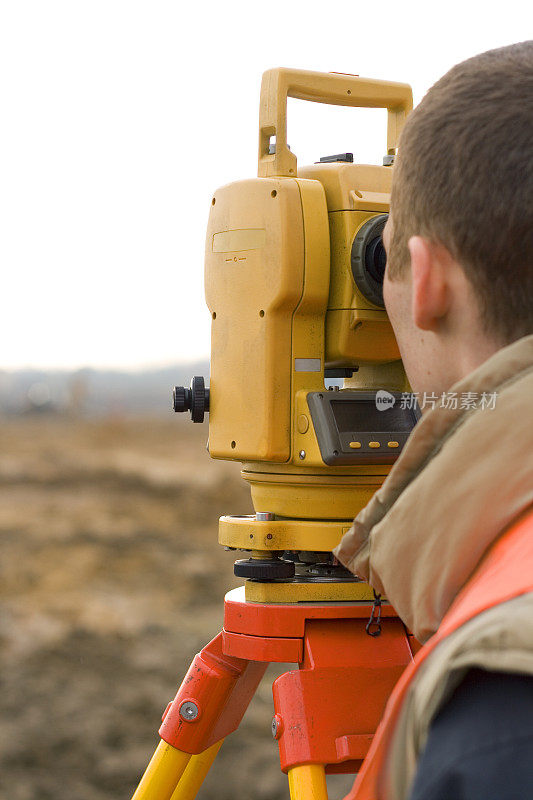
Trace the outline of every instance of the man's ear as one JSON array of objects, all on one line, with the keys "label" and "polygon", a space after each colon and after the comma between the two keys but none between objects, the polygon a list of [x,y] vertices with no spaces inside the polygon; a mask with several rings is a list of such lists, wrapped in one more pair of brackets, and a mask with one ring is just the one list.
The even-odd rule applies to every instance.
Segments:
[{"label": "man's ear", "polygon": [[414,324],[420,329],[435,332],[440,326],[442,319],[447,313],[449,305],[449,295],[447,278],[448,272],[447,268],[450,257],[446,249],[420,236],[413,236],[408,241],[411,263],[412,293],[412,311]]}]

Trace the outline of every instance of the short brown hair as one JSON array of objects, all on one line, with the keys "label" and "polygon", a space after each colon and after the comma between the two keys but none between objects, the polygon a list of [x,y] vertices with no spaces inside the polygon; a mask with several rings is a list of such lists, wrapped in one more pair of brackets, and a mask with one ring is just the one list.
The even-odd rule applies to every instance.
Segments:
[{"label": "short brown hair", "polygon": [[527,41],[480,54],[455,66],[434,85],[409,117],[401,136],[394,172],[391,205],[393,228],[388,257],[388,276],[392,280],[400,276],[410,262],[407,244],[411,236],[420,235],[444,245],[463,268],[478,297],[485,329],[504,344],[533,332],[533,41]]}]

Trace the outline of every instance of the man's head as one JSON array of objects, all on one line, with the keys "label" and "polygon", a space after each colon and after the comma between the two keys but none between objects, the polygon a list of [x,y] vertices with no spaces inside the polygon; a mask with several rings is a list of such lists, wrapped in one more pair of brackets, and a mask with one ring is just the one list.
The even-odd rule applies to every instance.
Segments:
[{"label": "man's head", "polygon": [[411,114],[402,133],[394,171],[390,216],[384,236],[388,258],[383,294],[413,390],[443,392],[501,347],[533,331],[533,40],[484,53],[456,66],[437,82]]}]

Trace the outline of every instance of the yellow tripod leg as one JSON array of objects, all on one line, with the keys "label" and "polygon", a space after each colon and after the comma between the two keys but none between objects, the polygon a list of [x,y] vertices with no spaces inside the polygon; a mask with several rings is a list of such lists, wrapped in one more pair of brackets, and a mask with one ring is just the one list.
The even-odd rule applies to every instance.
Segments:
[{"label": "yellow tripod leg", "polygon": [[171,800],[173,793],[191,758],[190,754],[181,751],[161,740],[131,800]]},{"label": "yellow tripod leg", "polygon": [[311,764],[298,766],[293,768],[288,771],[289,786],[291,800],[327,800],[328,796],[324,765]]},{"label": "yellow tripod leg", "polygon": [[213,762],[221,747],[224,740],[222,739],[200,754],[192,756],[174,792],[171,797],[171,800],[194,800]]}]

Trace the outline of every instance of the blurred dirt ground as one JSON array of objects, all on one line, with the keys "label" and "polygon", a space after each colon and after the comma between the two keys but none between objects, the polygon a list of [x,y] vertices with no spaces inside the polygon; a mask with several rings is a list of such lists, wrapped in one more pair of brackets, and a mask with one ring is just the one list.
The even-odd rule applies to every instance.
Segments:
[{"label": "blurred dirt ground", "polygon": [[[185,420],[148,418],[81,421],[45,415],[0,421],[0,800],[128,800],[156,745],[161,712],[178,687],[195,653],[220,630],[224,595],[237,584],[232,572],[234,556],[217,545],[217,520],[222,513],[251,513],[249,493],[236,464],[211,461],[205,450],[206,426],[193,426]],[[272,681],[283,669],[270,668],[238,732],[228,738],[200,793],[199,798],[276,800],[288,797],[287,778],[280,773],[277,747],[271,737]]]},{"label": "blurred dirt ground", "polygon": [[[210,461],[205,451],[206,427],[187,424],[185,420],[135,419],[94,422],[40,416],[0,421],[0,677],[0,797],[4,800],[96,800],[129,798],[156,744],[161,710],[174,694],[194,654],[219,630],[224,592],[236,584],[232,575],[232,556],[217,545],[217,517],[224,512],[247,513],[251,509],[248,490],[240,478],[237,465]],[[285,796],[285,778],[279,775],[276,748],[270,737],[271,693],[269,682],[265,680],[238,734],[226,741],[218,763],[202,792],[202,797],[235,798],[247,796],[252,781],[258,798]]]}]

